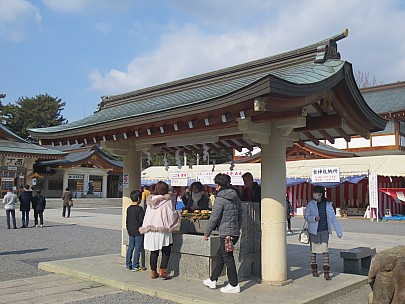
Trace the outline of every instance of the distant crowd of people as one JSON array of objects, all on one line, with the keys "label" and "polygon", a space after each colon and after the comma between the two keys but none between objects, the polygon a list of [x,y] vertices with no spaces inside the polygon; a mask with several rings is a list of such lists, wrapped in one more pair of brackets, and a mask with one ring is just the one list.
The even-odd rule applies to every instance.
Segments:
[{"label": "distant crowd of people", "polygon": [[22,223],[21,228],[29,228],[30,214],[31,207],[34,211],[34,217],[35,227],[43,227],[44,220],[43,215],[44,211],[46,207],[46,201],[45,196],[41,194],[41,190],[35,190],[35,195],[34,192],[29,185],[25,185],[23,192],[22,190],[18,196],[11,187],[5,196],[4,195],[3,202],[5,207],[6,212],[7,228],[11,230],[11,221],[14,229],[17,229],[16,217],[15,214],[16,206],[19,201],[20,205],[20,209],[22,217]]},{"label": "distant crowd of people", "polygon": [[[30,214],[31,208],[34,212],[34,223],[33,227],[44,227],[44,212],[46,208],[46,199],[41,190],[39,189],[33,190],[30,185],[25,185],[24,190],[20,191],[18,197],[13,188],[10,188],[7,193],[3,198],[4,208],[6,212],[7,229],[17,229],[16,213],[17,204],[20,203],[21,218],[22,224],[20,228],[29,228]],[[72,194],[67,187],[62,197],[63,203],[63,210],[62,215],[64,218],[67,210],[67,217],[70,217],[71,208],[73,205]]]}]

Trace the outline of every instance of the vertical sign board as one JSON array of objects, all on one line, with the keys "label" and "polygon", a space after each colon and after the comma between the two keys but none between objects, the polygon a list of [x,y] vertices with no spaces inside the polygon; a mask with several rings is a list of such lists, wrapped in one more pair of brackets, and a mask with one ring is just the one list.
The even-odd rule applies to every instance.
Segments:
[{"label": "vertical sign board", "polygon": [[124,188],[128,188],[129,186],[129,174],[127,173],[123,173],[123,178],[122,187]]},{"label": "vertical sign board", "polygon": [[370,174],[368,178],[369,182],[369,202],[370,210],[373,208],[377,209],[376,210],[377,220],[378,222],[378,190],[377,175],[373,174]]}]

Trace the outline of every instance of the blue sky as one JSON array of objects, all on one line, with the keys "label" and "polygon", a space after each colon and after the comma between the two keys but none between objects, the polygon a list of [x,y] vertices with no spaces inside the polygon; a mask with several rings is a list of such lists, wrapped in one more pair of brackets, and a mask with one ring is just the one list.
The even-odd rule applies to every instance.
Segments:
[{"label": "blue sky", "polygon": [[273,55],[307,45],[342,32],[345,28],[349,28],[349,37],[339,42],[338,47],[343,59],[352,63],[355,71],[360,71],[376,78],[378,84],[405,80],[405,0],[391,0],[323,0],[289,1],[267,0],[57,0],[0,0],[0,93],[8,94],[2,103],[15,102],[20,97],[31,97],[46,93],[66,101],[66,106],[62,113],[70,122],[91,115],[96,109],[102,95],[114,95],[222,68]]}]

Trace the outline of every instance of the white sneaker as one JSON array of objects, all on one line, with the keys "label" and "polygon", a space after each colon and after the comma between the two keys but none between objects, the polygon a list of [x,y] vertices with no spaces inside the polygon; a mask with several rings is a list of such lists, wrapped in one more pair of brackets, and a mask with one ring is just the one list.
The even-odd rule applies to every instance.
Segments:
[{"label": "white sneaker", "polygon": [[221,288],[220,291],[224,293],[240,293],[240,288],[239,283],[237,286],[233,286],[229,284],[225,285],[227,286]]},{"label": "white sneaker", "polygon": [[212,289],[216,289],[216,287],[217,281],[211,281],[211,279],[209,278],[205,280],[204,279],[203,284],[206,286]]}]

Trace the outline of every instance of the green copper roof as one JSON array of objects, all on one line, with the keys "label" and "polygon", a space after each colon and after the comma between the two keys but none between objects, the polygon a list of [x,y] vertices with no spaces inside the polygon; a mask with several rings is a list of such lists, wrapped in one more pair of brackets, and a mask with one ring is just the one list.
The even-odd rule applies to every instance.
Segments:
[{"label": "green copper roof", "polygon": [[384,89],[374,91],[370,91],[362,92],[363,97],[369,106],[377,113],[386,113],[402,111],[405,109],[405,86],[400,87],[396,87],[390,88],[388,87]]},{"label": "green copper roof", "polygon": [[52,157],[63,157],[66,153],[50,149],[37,145],[28,142],[23,139],[7,128],[0,124],[0,131],[7,136],[0,136],[0,153],[7,154],[20,154],[37,155],[47,157],[47,158]]},{"label": "green copper roof", "polygon": [[343,68],[345,61],[339,60],[329,60],[322,64],[310,62],[300,64],[267,72],[263,72],[256,74],[206,85],[177,92],[150,98],[141,99],[136,101],[107,108],[101,110],[92,115],[77,121],[53,127],[36,129],[30,129],[30,131],[40,133],[53,133],[95,125],[107,122],[151,114],[188,106],[223,97],[238,90],[241,90],[266,77],[275,77],[280,80],[299,85],[312,84],[321,82],[331,77]]},{"label": "green copper roof", "polygon": [[67,154],[66,153],[50,149],[45,148],[37,145],[26,142],[15,142],[7,140],[0,140],[0,153],[15,154],[28,154],[32,155],[33,154],[41,156],[54,156],[61,157]]}]

